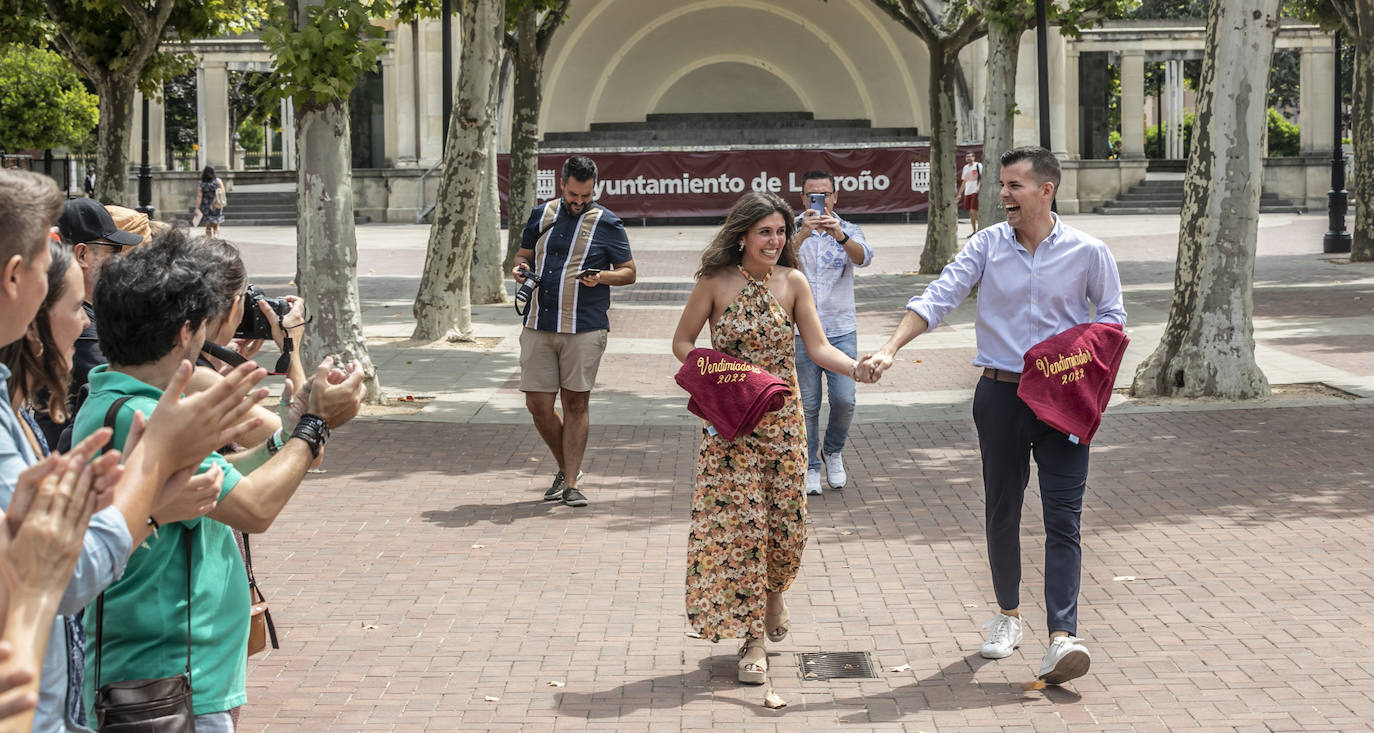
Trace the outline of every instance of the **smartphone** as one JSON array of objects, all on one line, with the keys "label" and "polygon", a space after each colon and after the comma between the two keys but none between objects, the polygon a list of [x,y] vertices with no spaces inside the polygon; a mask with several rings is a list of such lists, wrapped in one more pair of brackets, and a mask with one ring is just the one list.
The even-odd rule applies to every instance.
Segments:
[{"label": "smartphone", "polygon": [[822,215],[826,214],[825,207],[825,200],[826,194],[820,193],[808,193],[809,201],[809,208],[817,212]]},{"label": "smartphone", "polygon": [[595,275],[601,271],[600,269],[592,268],[586,268],[577,274],[577,279],[581,279],[590,276]]}]

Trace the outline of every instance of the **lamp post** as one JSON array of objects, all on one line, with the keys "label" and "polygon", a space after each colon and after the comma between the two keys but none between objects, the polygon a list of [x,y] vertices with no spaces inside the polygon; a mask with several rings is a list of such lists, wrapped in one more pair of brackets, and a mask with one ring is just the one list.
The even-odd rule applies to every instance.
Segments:
[{"label": "lamp post", "polygon": [[[1047,150],[1051,149],[1050,115],[1049,110],[1049,80],[1047,50],[1047,19],[1046,0],[1036,0],[1037,75],[1038,79],[1038,117],[1040,146]],[[1057,202],[1052,199],[1051,210],[1057,213]]]},{"label": "lamp post", "polygon": [[149,158],[150,152],[149,133],[150,101],[146,93],[142,96],[141,149],[141,160],[138,178],[138,194],[139,204],[136,210],[152,218],[154,211],[151,201],[152,191],[152,182]]},{"label": "lamp post", "polygon": [[1348,197],[1344,181],[1345,165],[1342,138],[1342,50],[1341,33],[1339,29],[1334,35],[1335,62],[1334,67],[1334,139],[1331,166],[1331,189],[1328,194],[1329,231],[1323,236],[1323,253],[1347,253],[1351,251],[1352,238],[1345,226],[1345,218],[1348,208]]}]

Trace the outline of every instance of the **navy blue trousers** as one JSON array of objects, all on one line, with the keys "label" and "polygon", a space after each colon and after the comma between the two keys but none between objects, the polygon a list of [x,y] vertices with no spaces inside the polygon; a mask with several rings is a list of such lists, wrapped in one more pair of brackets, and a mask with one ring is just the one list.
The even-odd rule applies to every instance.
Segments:
[{"label": "navy blue trousers", "polygon": [[1080,523],[1088,469],[1088,447],[1070,442],[1066,435],[1041,422],[1018,396],[1016,383],[998,382],[985,377],[980,379],[975,392],[973,414],[981,450],[986,508],[985,526],[990,566],[997,602],[1002,609],[1009,610],[1020,607],[1019,587],[1021,578],[1020,523],[1024,494],[1029,482],[1029,458],[1034,455],[1037,467],[1046,537],[1045,548],[1044,587],[1048,632],[1063,631],[1076,635],[1081,568]]}]

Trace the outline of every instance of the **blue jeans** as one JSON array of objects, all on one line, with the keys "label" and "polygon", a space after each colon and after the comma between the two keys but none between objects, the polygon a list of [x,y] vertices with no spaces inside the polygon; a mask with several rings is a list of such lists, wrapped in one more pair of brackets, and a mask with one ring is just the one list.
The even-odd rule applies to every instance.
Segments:
[{"label": "blue jeans", "polygon": [[[818,420],[822,396],[822,373],[828,385],[830,411],[822,448],[825,455],[839,455],[845,446],[855,407],[856,382],[847,375],[826,372],[809,358],[801,337],[796,337],[796,371],[805,420],[808,450],[808,470],[819,470],[822,463],[818,449]],[[857,332],[850,333],[828,338],[829,343],[852,358],[857,358]]]}]

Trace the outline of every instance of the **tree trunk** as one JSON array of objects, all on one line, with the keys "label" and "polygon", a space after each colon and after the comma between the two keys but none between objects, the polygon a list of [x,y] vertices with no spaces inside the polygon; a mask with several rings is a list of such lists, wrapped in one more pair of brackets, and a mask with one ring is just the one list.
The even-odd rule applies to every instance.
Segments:
[{"label": "tree trunk", "polygon": [[1005,31],[996,23],[989,23],[988,37],[988,58],[986,66],[986,91],[983,148],[983,173],[980,180],[979,222],[981,227],[988,227],[1005,221],[1005,213],[1001,204],[997,184],[1000,179],[1000,156],[1013,147],[1017,62],[1022,30]]},{"label": "tree trunk", "polygon": [[1356,17],[1359,33],[1357,39],[1353,78],[1352,121],[1352,140],[1354,147],[1354,166],[1351,183],[1346,188],[1356,197],[1355,218],[1352,237],[1351,261],[1363,262],[1374,261],[1374,7],[1367,2],[1356,3]]},{"label": "tree trunk", "polygon": [[1173,299],[1165,332],[1156,350],[1138,369],[1130,392],[1138,396],[1253,398],[1269,394],[1269,383],[1254,361],[1252,289],[1262,171],[1266,97],[1281,0],[1212,0],[1208,16],[1205,56],[1185,188]]},{"label": "tree trunk", "polygon": [[467,0],[463,22],[458,88],[445,147],[445,160],[423,274],[413,309],[417,323],[411,338],[430,342],[444,337],[451,341],[472,340],[469,281],[480,203],[494,113],[495,89],[504,23],[505,0]]},{"label": "tree trunk", "polygon": [[100,77],[93,85],[98,96],[99,117],[96,168],[96,197],[102,204],[127,205],[130,167],[129,145],[134,113],[134,100],[137,93],[137,76],[107,74]]},{"label": "tree trunk", "polygon": [[357,255],[352,187],[349,113],[346,100],[335,100],[323,105],[300,105],[296,119],[297,175],[297,264],[296,283],[313,316],[303,351],[307,374],[326,355],[360,362],[367,377],[366,402],[383,401],[376,369],[369,356],[362,330],[356,269]]},{"label": "tree trunk", "polygon": [[471,292],[471,302],[481,304],[501,304],[507,301],[505,289],[504,248],[501,237],[497,161],[497,150],[498,136],[494,130],[489,136],[482,198],[478,215],[470,282]]},{"label": "tree trunk", "polygon": [[516,31],[517,47],[513,53],[514,79],[509,166],[509,182],[507,206],[508,236],[504,265],[508,271],[514,264],[514,256],[521,243],[521,234],[530,213],[537,202],[537,180],[539,137],[539,118],[542,101],[542,74],[543,54],[537,45],[538,14],[534,3],[526,3],[520,12]]},{"label": "tree trunk", "polygon": [[958,252],[958,230],[956,148],[958,121],[955,109],[955,94],[954,69],[957,65],[957,49],[928,44],[930,61],[929,72],[929,87],[935,91],[930,106],[932,126],[930,136],[930,183],[927,233],[924,248],[920,258],[919,271],[924,274],[939,274]]}]

